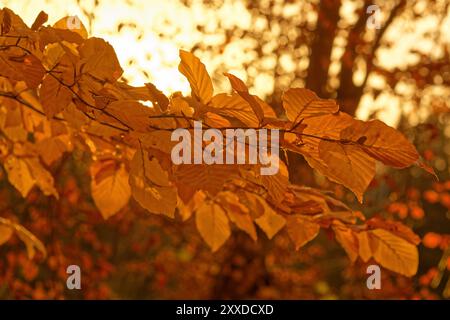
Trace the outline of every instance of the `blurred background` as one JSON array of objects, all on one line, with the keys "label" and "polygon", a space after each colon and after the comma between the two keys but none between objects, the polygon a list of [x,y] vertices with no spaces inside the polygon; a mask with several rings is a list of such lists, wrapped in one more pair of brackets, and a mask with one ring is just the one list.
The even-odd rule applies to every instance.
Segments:
[{"label": "blurred background", "polygon": [[[0,210],[2,216],[17,219],[46,244],[49,255],[46,260],[28,260],[20,242],[12,240],[0,248],[0,298],[87,298],[144,298],[180,298],[377,299],[383,298],[426,299],[450,298],[450,124],[450,1],[416,0],[365,1],[343,0],[264,0],[184,1],[90,0],[82,1],[0,0],[0,5],[11,8],[30,26],[41,9],[48,14],[50,25],[66,15],[77,15],[85,25],[90,35],[103,38],[112,43],[124,70],[124,80],[135,86],[150,81],[167,94],[179,91],[189,94],[189,84],[177,70],[179,49],[192,50],[205,64],[213,79],[216,91],[230,90],[223,72],[232,72],[246,81],[252,91],[280,111],[282,91],[290,87],[307,87],[323,98],[337,99],[342,110],[361,119],[379,118],[402,131],[416,146],[427,162],[435,168],[439,181],[415,168],[393,171],[380,166],[362,205],[345,189],[312,172],[298,156],[291,159],[291,181],[329,190],[356,210],[361,210],[367,217],[378,216],[400,220],[421,236],[419,273],[410,279],[382,270],[382,290],[372,292],[366,288],[365,266],[358,262],[353,266],[340,246],[323,230],[317,239],[297,252],[283,234],[269,242],[262,233],[256,244],[239,230],[217,253],[212,254],[200,238],[192,221],[184,223],[146,214],[135,202],[105,223],[90,198],[87,155],[75,152],[59,161],[54,169],[61,198],[57,203],[33,190],[25,201],[9,185],[0,170]],[[66,266],[77,263],[82,269],[82,291],[70,291],[65,288]],[[377,4],[379,11],[368,13],[367,7]],[[380,28],[373,28],[370,19],[376,19]]]}]

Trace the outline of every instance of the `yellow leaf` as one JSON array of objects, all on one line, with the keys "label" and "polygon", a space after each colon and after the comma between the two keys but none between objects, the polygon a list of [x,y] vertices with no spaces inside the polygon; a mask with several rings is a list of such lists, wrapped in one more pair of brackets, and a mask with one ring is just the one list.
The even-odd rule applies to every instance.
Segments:
[{"label": "yellow leaf", "polygon": [[190,84],[193,96],[195,96],[201,102],[205,105],[211,101],[213,94],[213,87],[211,79],[204,65],[195,55],[187,51],[181,50],[179,52],[181,61],[178,68],[181,73],[187,78]]},{"label": "yellow leaf", "polygon": [[176,190],[169,181],[167,172],[163,169],[156,158],[149,160],[148,153],[142,149],[138,149],[135,153],[130,165],[131,168],[129,180],[133,197],[140,205],[152,213],[159,214],[163,214],[169,217],[173,218],[177,202],[177,197]]},{"label": "yellow leaf", "polygon": [[115,214],[127,204],[131,195],[131,189],[129,183],[129,175],[124,166],[122,165],[118,166],[114,160],[110,160],[108,161],[98,162],[91,164],[91,188],[92,196],[97,207],[100,211],[104,219],[107,219]]},{"label": "yellow leaf", "polygon": [[13,186],[20,192],[23,197],[26,197],[34,185],[35,182],[29,168],[24,160],[16,157],[10,154],[5,161],[4,166],[6,171],[8,175],[8,179]]},{"label": "yellow leaf", "polygon": [[294,243],[296,250],[300,249],[304,245],[315,238],[318,234],[320,230],[320,226],[309,217],[300,215],[291,215],[287,217],[287,222],[286,222],[288,234]]},{"label": "yellow leaf", "polygon": [[208,245],[209,245],[213,252],[218,250],[225,242],[229,237],[231,232],[230,229],[227,216],[226,216],[225,212],[221,206],[213,202],[205,202],[196,210],[196,225],[201,235]]},{"label": "yellow leaf", "polygon": [[28,166],[36,184],[46,196],[53,195],[57,200],[59,197],[58,193],[54,186],[54,179],[51,173],[44,168],[38,158],[24,158],[24,160]]}]

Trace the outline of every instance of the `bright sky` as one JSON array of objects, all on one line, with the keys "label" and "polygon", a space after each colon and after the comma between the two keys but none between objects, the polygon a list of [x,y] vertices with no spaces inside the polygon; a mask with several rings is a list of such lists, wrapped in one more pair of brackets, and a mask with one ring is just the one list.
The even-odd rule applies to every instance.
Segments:
[{"label": "bright sky", "polygon": [[[99,6],[93,10],[94,0],[0,0],[0,5],[9,7],[23,18],[28,25],[32,24],[38,13],[42,10],[48,13],[50,25],[66,15],[77,15],[83,21],[91,36],[102,37],[112,44],[125,71],[124,76],[134,85],[140,85],[150,81],[166,93],[181,91],[186,94],[190,91],[188,83],[177,69],[179,61],[178,54],[179,47],[190,50],[195,43],[201,42],[213,45],[223,41],[223,27],[230,27],[237,25],[245,29],[253,28],[250,14],[239,0],[223,0],[224,4],[218,9],[207,8],[199,1],[195,1],[189,8],[182,5],[176,0],[117,0],[99,1]],[[383,66],[393,68],[409,63],[414,63],[418,55],[409,52],[413,49],[428,50],[439,56],[440,51],[433,48],[433,41],[425,37],[427,31],[434,30],[437,20],[434,16],[425,16],[412,28],[404,21],[399,21],[391,33],[385,36],[393,42],[392,48],[380,50],[377,57]],[[242,48],[253,45],[237,39],[228,46],[223,57],[214,57],[206,53],[200,57],[211,73],[224,63],[229,71],[233,72],[245,80],[247,73],[243,66],[246,61],[254,58]],[[364,96],[358,113],[358,117],[365,118],[374,110],[384,109],[378,116],[393,126],[400,115],[400,100],[388,93],[383,93],[375,100],[370,96]],[[261,75],[254,83],[254,92],[262,96],[272,91],[273,79],[266,75]],[[351,22],[355,0],[344,0],[344,5],[341,13]],[[450,44],[450,18],[447,18],[441,28],[443,38]],[[385,81],[376,77],[369,77],[369,85],[383,87]],[[206,25],[207,36],[195,28],[199,22]],[[93,24],[89,25],[86,12],[94,12]],[[426,6],[427,0],[418,1],[418,6]],[[296,62],[286,58],[286,65]],[[120,23],[124,24],[119,32],[118,27]],[[425,9],[418,7],[418,11]]]}]

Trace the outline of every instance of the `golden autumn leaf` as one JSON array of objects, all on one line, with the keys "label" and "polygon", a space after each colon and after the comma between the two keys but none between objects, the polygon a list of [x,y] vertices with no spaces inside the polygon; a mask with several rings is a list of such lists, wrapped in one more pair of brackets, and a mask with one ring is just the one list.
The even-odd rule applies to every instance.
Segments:
[{"label": "golden autumn leaf", "polygon": [[[304,183],[311,182],[306,166],[300,164],[288,151],[302,154],[310,166],[329,179],[351,190],[361,203],[365,191],[375,175],[376,160],[399,169],[415,164],[433,174],[433,169],[422,162],[415,147],[398,131],[379,121],[360,121],[340,111],[336,101],[321,99],[311,90],[300,88],[290,88],[281,96],[283,112],[278,104],[270,105],[251,93],[244,81],[229,73],[225,73],[233,90],[231,94],[221,93],[214,95],[213,84],[204,64],[192,53],[180,50],[179,70],[188,80],[192,91],[189,97],[177,92],[168,97],[151,83],[135,87],[121,77],[123,72],[114,49],[103,38],[89,38],[84,26],[74,17],[63,18],[52,27],[43,26],[48,17],[41,11],[31,29],[8,8],[0,12],[0,137],[0,160],[11,183],[32,207],[29,212],[34,224],[40,226],[34,219],[39,213],[35,207],[42,202],[31,189],[36,185],[45,196],[59,197],[54,181],[63,175],[64,181],[57,181],[62,194],[74,205],[84,193],[71,185],[73,176],[65,181],[67,171],[76,177],[85,167],[84,159],[90,158],[91,196],[104,219],[108,219],[126,206],[131,196],[147,211],[173,218],[176,211],[184,222],[195,213],[195,222],[201,236],[213,251],[217,251],[230,236],[232,228],[241,230],[257,241],[257,226],[271,239],[285,227],[297,250],[315,238],[322,228],[331,228],[352,262],[359,257],[366,262],[373,259],[388,269],[411,277],[417,270],[417,244],[421,241],[411,229],[397,222],[372,219],[365,221],[364,216],[337,199],[347,199],[347,193],[337,186],[335,195],[327,191],[293,184],[294,180]],[[262,175],[263,164],[212,164],[200,163],[175,165],[170,158],[176,142],[171,140],[174,129],[185,129],[192,133],[194,121],[201,121],[205,127],[225,132],[229,129],[279,129],[280,135],[279,172],[273,175]],[[19,224],[0,218],[0,244],[5,243],[15,233],[25,243],[30,257],[38,250],[46,254],[42,243]],[[444,190],[437,200],[446,203]],[[86,203],[79,203],[80,212],[84,212]],[[209,141],[202,141],[202,148],[210,146]],[[61,156],[76,149],[73,155]],[[279,97],[272,96],[271,101],[278,101]]]},{"label": "golden autumn leaf", "polygon": [[136,132],[146,132],[151,131],[153,126],[163,129],[171,129],[176,128],[175,120],[170,118],[166,119],[160,119],[156,118],[151,120],[151,117],[160,115],[155,109],[147,107],[137,101],[131,100],[118,100],[109,104],[104,110],[109,113],[104,117],[105,121],[116,121],[119,126],[123,126],[125,124]]},{"label": "golden autumn leaf", "polygon": [[230,116],[238,119],[244,124],[250,127],[257,127],[259,122],[257,117],[250,106],[249,103],[238,94],[234,93],[230,95],[223,93],[215,95],[212,99],[212,105],[214,109],[211,110],[223,116]]},{"label": "golden autumn leaf", "polygon": [[196,225],[202,237],[205,241],[210,247],[213,252],[218,250],[225,242],[229,237],[231,232],[227,216],[225,212],[221,206],[213,202],[205,202],[196,210],[195,217]]},{"label": "golden autumn leaf", "polygon": [[271,239],[284,227],[286,223],[286,219],[281,215],[277,214],[275,210],[267,204],[265,200],[260,198],[261,197],[256,197],[256,200],[262,205],[263,209],[263,214],[254,220],[259,227],[264,231],[269,239]]},{"label": "golden autumn leaf", "polygon": [[340,114],[319,116],[306,119],[303,122],[306,126],[301,133],[302,145],[295,149],[302,153],[310,166],[317,170],[331,180],[341,184],[352,190],[361,202],[363,194],[375,174],[375,160],[363,151],[357,145],[341,143],[340,138],[341,131],[348,127],[354,120],[349,116],[340,112]]},{"label": "golden autumn leaf", "polygon": [[417,271],[419,259],[418,258],[418,250],[416,246],[384,229],[375,229],[375,230],[366,231],[370,239],[370,244],[373,258],[383,266],[386,268],[409,277],[415,275]]},{"label": "golden autumn leaf", "polygon": [[211,79],[207,71],[205,66],[195,55],[188,51],[180,50],[179,53],[181,61],[178,68],[181,73],[187,78],[190,84],[192,90],[192,94],[201,102],[206,105],[211,101],[213,94],[213,87]]},{"label": "golden autumn leaf", "polygon": [[72,149],[72,144],[68,135],[62,135],[54,137],[47,138],[37,142],[38,152],[43,162],[48,166],[56,161],[61,158],[64,153]]},{"label": "golden autumn leaf", "polygon": [[294,125],[303,119],[308,117],[334,113],[338,111],[339,107],[334,100],[324,99],[320,99],[313,91],[302,88],[291,88],[283,93],[282,98],[283,102],[283,106],[286,112],[288,119],[294,123]]},{"label": "golden autumn leaf", "polygon": [[258,175],[259,182],[263,187],[267,189],[269,196],[273,199],[275,203],[281,203],[285,199],[285,195],[288,189],[289,183],[289,175],[287,166],[279,159],[279,170],[276,174],[272,175]]},{"label": "golden autumn leaf", "polygon": [[352,230],[347,227],[340,221],[334,221],[332,228],[335,234],[337,242],[342,246],[352,262],[355,262],[358,257],[359,253],[359,249],[358,240],[356,236]]},{"label": "golden autumn leaf", "polygon": [[364,262],[368,262],[373,255],[373,254],[370,241],[370,234],[364,231],[362,232],[358,232],[355,234],[358,241],[358,253],[361,258]]},{"label": "golden autumn leaf", "polygon": [[152,103],[157,105],[162,111],[166,111],[168,107],[169,103],[169,99],[159,90],[158,90],[154,84],[150,83],[146,83],[145,86],[147,90],[149,95],[149,99]]},{"label": "golden autumn leaf", "polygon": [[265,116],[264,112],[260,103],[254,96],[250,94],[247,87],[243,81],[234,75],[229,73],[223,73],[229,80],[233,89],[248,103],[256,116],[259,122],[262,123]]},{"label": "golden autumn leaf", "polygon": [[348,145],[325,141],[320,141],[319,146],[319,156],[323,163],[326,163],[326,169],[322,169],[321,172],[326,172],[326,174],[330,179],[341,183],[354,192],[360,202],[362,202],[362,196],[375,175],[375,160],[366,154],[359,148],[352,145]]},{"label": "golden autumn leaf", "polygon": [[0,75],[19,81],[24,81],[29,88],[37,88],[41,82],[45,74],[45,70],[40,60],[32,54],[26,53],[24,50],[16,48],[8,48],[0,51]]},{"label": "golden autumn leaf", "polygon": [[230,220],[240,229],[247,233],[253,240],[257,241],[257,236],[256,229],[253,222],[252,218],[247,207],[240,202],[239,198],[236,194],[229,191],[218,193],[217,197],[221,204],[225,210]]},{"label": "golden autumn leaf", "polygon": [[361,149],[369,155],[385,164],[398,168],[405,168],[415,163],[419,158],[418,152],[415,148],[401,133],[378,120],[373,120],[366,122],[358,120],[353,120],[353,123],[341,132],[340,137],[342,140],[355,142]]},{"label": "golden autumn leaf", "polygon": [[97,79],[102,80],[110,81],[112,82],[116,80],[122,75],[123,71],[117,58],[115,51],[111,45],[103,39],[92,37],[83,42],[79,49],[80,56],[81,60],[79,61],[80,69],[82,66],[82,72],[90,75]]},{"label": "golden autumn leaf", "polygon": [[23,197],[26,197],[34,185],[35,181],[28,166],[24,160],[15,156],[11,155],[7,157],[4,163],[5,169],[8,175],[8,179],[13,186],[20,192]]},{"label": "golden autumn leaf", "polygon": [[206,198],[206,194],[202,191],[197,191],[188,201],[186,204],[181,198],[178,201],[177,208],[178,206],[178,211],[183,221],[185,221],[189,219],[192,215],[204,202]]},{"label": "golden autumn leaf", "polygon": [[198,165],[192,164],[183,164],[175,167],[174,172],[175,182],[177,186],[179,195],[185,202],[198,190],[203,190],[208,192],[213,195],[222,190],[225,183],[230,180],[237,177],[239,172],[238,167],[234,165],[225,165],[215,164],[211,165],[199,164]]},{"label": "golden autumn leaf", "polygon": [[72,92],[67,88],[60,83],[51,73],[45,76],[40,89],[40,99],[46,115],[50,119],[65,109],[71,101],[72,96]]},{"label": "golden autumn leaf", "polygon": [[402,238],[415,245],[417,245],[421,242],[420,237],[413,232],[410,228],[398,221],[388,220],[383,220],[377,217],[373,217],[366,222],[367,226],[371,229],[384,229]]},{"label": "golden autumn leaf", "polygon": [[38,158],[32,157],[23,158],[28,166],[32,176],[36,184],[46,196],[53,195],[57,200],[59,197],[58,193],[54,186],[54,179],[51,173],[46,169],[42,165]]},{"label": "golden autumn leaf", "polygon": [[129,179],[129,174],[123,165],[118,165],[113,159],[108,161],[98,162],[91,164],[91,191],[93,199],[97,207],[100,211],[104,219],[107,219],[115,214],[127,204],[131,195],[131,189],[128,181]]},{"label": "golden autumn leaf", "polygon": [[147,152],[139,148],[135,153],[130,165],[131,169],[130,170],[129,181],[134,199],[143,207],[152,213],[159,214],[163,214],[173,219],[177,201],[176,189],[172,185],[168,178],[168,175],[161,166],[156,158],[150,160]]},{"label": "golden autumn leaf", "polygon": [[286,224],[288,233],[291,239],[295,245],[295,249],[298,250],[307,243],[315,238],[318,234],[320,230],[319,224],[313,221],[310,217],[306,216],[298,215],[289,215],[286,220]]}]

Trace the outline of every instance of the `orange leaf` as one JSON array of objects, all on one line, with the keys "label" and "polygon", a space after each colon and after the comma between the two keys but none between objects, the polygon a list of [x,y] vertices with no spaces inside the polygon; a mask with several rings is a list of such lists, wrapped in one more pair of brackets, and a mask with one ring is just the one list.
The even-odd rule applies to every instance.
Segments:
[{"label": "orange leaf", "polygon": [[195,55],[188,51],[180,50],[179,52],[181,60],[178,68],[181,73],[187,78],[190,84],[192,90],[192,94],[201,102],[205,105],[209,103],[212,98],[213,94],[213,87],[211,79],[204,65]]},{"label": "orange leaf", "polygon": [[338,111],[339,107],[334,100],[325,99],[321,99],[312,91],[302,88],[292,88],[283,93],[282,97],[284,109],[289,120],[293,122],[294,125],[302,119],[308,117],[321,115],[330,113],[334,113]]},{"label": "orange leaf", "polygon": [[71,91],[60,83],[59,81],[49,74],[50,75],[46,75],[41,86],[40,91],[40,99],[46,115],[50,119],[65,109],[71,101],[72,97]]},{"label": "orange leaf", "polygon": [[287,230],[290,237],[294,243],[296,250],[300,249],[304,245],[315,238],[318,234],[320,230],[320,226],[309,217],[300,215],[291,215],[287,217]]},{"label": "orange leaf", "polygon": [[225,242],[229,237],[231,232],[229,226],[228,219],[222,207],[215,203],[206,201],[197,209],[196,214],[196,225],[201,235],[208,245],[209,245],[213,252],[218,250]]},{"label": "orange leaf", "polygon": [[124,166],[122,165],[118,166],[114,160],[107,160],[109,161],[95,162],[91,165],[91,189],[92,197],[97,207],[100,211],[104,219],[107,219],[115,214],[127,204],[131,195],[131,191],[129,183],[129,175]]},{"label": "orange leaf", "polygon": [[262,123],[265,116],[264,112],[260,104],[253,94],[252,96],[249,92],[247,87],[242,80],[235,76],[229,73],[224,73],[225,76],[227,76],[230,82],[233,89],[245,100],[246,100],[252,109],[259,121],[259,123]]}]

